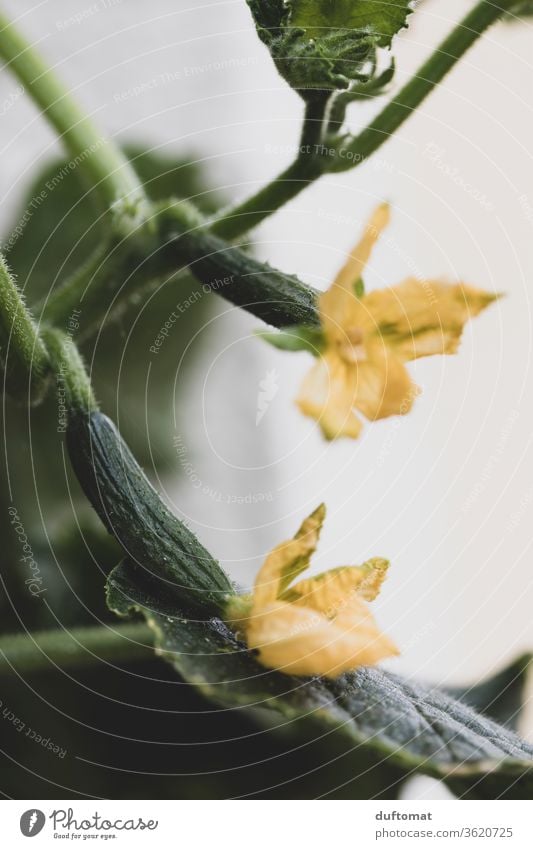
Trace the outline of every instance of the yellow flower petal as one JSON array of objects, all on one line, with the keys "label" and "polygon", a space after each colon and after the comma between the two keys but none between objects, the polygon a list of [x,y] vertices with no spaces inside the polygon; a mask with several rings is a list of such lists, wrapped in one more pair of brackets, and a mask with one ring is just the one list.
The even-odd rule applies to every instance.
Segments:
[{"label": "yellow flower petal", "polygon": [[304,379],[296,402],[302,413],[315,419],[319,424],[325,437],[330,440],[342,436],[357,438],[363,425],[353,411],[355,391],[356,368],[341,359],[334,350],[328,350],[316,363]]},{"label": "yellow flower petal", "polygon": [[[410,278],[396,286],[372,292],[365,296],[363,303],[374,326],[372,333],[377,336],[403,360],[438,354],[456,353],[465,322],[478,314],[500,296],[463,284],[450,285],[436,280],[421,281],[414,278]],[[368,332],[371,326],[366,321]]]},{"label": "yellow flower petal", "polygon": [[315,551],[319,536],[325,516],[325,505],[321,504],[310,516],[306,518],[293,539],[282,543],[275,548],[267,557],[257,576],[254,588],[252,613],[276,600],[292,580],[308,568],[311,555]]},{"label": "yellow flower petal", "polygon": [[376,557],[366,561],[362,568],[365,568],[366,572],[364,579],[358,590],[358,595],[366,601],[373,601],[377,596],[386,577],[389,566],[389,561],[383,558]]},{"label": "yellow flower petal", "polygon": [[304,579],[291,586],[285,593],[282,598],[300,606],[308,607],[325,615],[329,618],[336,616],[350,601],[354,594],[369,601],[373,600],[378,594],[389,564],[387,560],[380,558],[373,558],[360,566],[336,568],[311,578]]},{"label": "yellow flower petal", "polygon": [[362,601],[358,600],[357,604],[353,603],[344,611],[342,620],[331,620],[312,610],[281,602],[269,606],[259,615],[250,619],[247,635],[249,647],[257,651],[260,662],[267,667],[279,669],[286,673],[298,675],[315,675],[335,678],[343,672],[364,665],[375,663],[385,657],[396,654],[396,649],[389,639],[381,634],[368,610]]},{"label": "yellow flower petal", "polygon": [[333,439],[342,436],[357,438],[362,428],[355,410],[359,410],[370,420],[408,413],[419,390],[411,381],[403,366],[406,361],[429,355],[456,353],[466,320],[479,313],[499,296],[462,284],[451,285],[440,281],[409,278],[399,285],[358,297],[353,286],[360,277],[379,235],[390,219],[388,205],[381,205],[374,213],[361,240],[355,247],[329,290],[319,297],[319,311],[324,334],[325,352],[303,383],[297,402],[302,412],[318,420],[326,439]]},{"label": "yellow flower petal", "polygon": [[315,550],[325,514],[325,505],[321,505],[302,524],[294,539],[275,548],[267,558],[257,578],[252,596],[239,596],[229,600],[225,619],[251,649],[257,652],[259,661],[265,666],[293,674],[335,677],[347,670],[373,663],[398,652],[392,642],[380,632],[365,602],[376,598],[389,563],[381,558],[374,558],[357,567],[342,567],[307,580],[302,580],[291,586],[295,577],[308,567],[311,554]]},{"label": "yellow flower petal", "polygon": [[403,415],[410,411],[415,398],[419,393],[419,389],[412,381],[405,367],[397,357],[389,353],[383,343],[376,342],[372,345],[367,345],[368,359],[357,363],[356,370],[357,381],[353,403],[369,420],[375,420],[394,415]]},{"label": "yellow flower petal", "polygon": [[387,657],[399,655],[397,647],[391,639],[380,631],[371,612],[365,603],[359,598],[353,597],[347,605],[341,609],[334,621],[336,628],[352,638],[357,637],[359,645],[356,657],[357,665],[372,665]]},{"label": "yellow flower petal", "polygon": [[371,254],[372,250],[382,231],[388,225],[390,214],[388,204],[381,204],[374,212],[367,224],[362,238],[352,250],[346,262],[340,270],[330,288],[319,298],[319,308],[321,319],[326,335],[333,339],[343,335],[343,329],[352,325],[358,302],[354,287],[355,283],[360,279]]},{"label": "yellow flower petal", "polygon": [[347,603],[351,596],[357,592],[365,577],[365,571],[363,567],[340,567],[310,578],[304,579],[291,586],[281,598],[299,606],[305,606],[323,614],[329,618],[333,618],[338,612],[340,607]]}]

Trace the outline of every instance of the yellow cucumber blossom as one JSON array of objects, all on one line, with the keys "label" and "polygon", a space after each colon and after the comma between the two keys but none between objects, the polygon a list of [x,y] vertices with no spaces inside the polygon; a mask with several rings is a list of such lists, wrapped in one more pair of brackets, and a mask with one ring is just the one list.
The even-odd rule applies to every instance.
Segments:
[{"label": "yellow cucumber blossom", "polygon": [[260,664],[289,674],[335,678],[342,673],[360,666],[373,664],[384,658],[399,653],[391,640],[380,632],[366,603],[376,598],[386,574],[389,562],[380,558],[373,558],[362,565],[341,567],[294,583],[295,579],[309,567],[325,516],[325,506],[321,505],[304,522],[293,539],[277,546],[267,557],[257,576],[252,596],[238,596],[231,600],[225,618],[238,634],[244,638],[249,648],[256,651]]},{"label": "yellow cucumber blossom", "polygon": [[325,345],[323,352],[303,383],[296,403],[302,412],[318,421],[325,437],[331,439],[342,436],[357,438],[363,425],[355,410],[360,411],[369,421],[409,412],[419,389],[411,380],[403,362],[425,356],[456,353],[465,322],[479,313],[499,296],[462,284],[451,285],[440,281],[409,278],[395,286],[359,295],[364,270],[374,245],[389,220],[389,206],[384,204],[377,208],[367,225],[363,237],[355,247],[329,289],[319,297],[319,310]]}]

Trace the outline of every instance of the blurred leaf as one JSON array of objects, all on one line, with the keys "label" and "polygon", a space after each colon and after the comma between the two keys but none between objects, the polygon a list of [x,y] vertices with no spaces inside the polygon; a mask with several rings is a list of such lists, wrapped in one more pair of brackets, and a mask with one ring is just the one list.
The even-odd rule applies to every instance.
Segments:
[{"label": "blurred leaf", "polygon": [[281,350],[294,352],[299,351],[306,351],[316,356],[321,352],[324,346],[323,332],[320,328],[310,327],[302,325],[298,325],[281,331],[266,331],[260,330],[256,331],[256,335],[263,340],[274,347]]},{"label": "blurred leaf", "polygon": [[449,688],[448,692],[455,698],[469,705],[481,713],[485,714],[507,727],[516,730],[518,726],[522,711],[528,700],[529,696],[527,690],[532,669],[533,655],[525,653],[495,675],[475,686]]},{"label": "blurred leaf", "polygon": [[509,10],[506,10],[503,14],[504,19],[510,22],[517,21],[525,17],[531,17],[533,14],[533,0],[523,0],[523,2],[519,2]]},{"label": "blurred leaf", "polygon": [[[105,234],[104,227],[92,199],[91,192],[81,185],[75,170],[70,168],[68,160],[56,160],[37,172],[10,223],[5,228],[1,240],[10,265],[16,273],[19,284],[24,287],[28,300],[35,301],[44,296],[60,277],[62,281],[85,262]],[[171,197],[194,198],[196,204],[205,212],[215,212],[223,200],[207,190],[200,167],[191,160],[167,156],[131,145],[125,149],[150,197],[155,200]]]},{"label": "blurred leaf", "polygon": [[407,25],[407,19],[411,11],[410,0],[312,0],[295,0],[267,2],[260,0],[247,0],[261,39],[268,47],[278,70],[288,83],[306,97],[305,90],[331,90],[348,88],[351,81],[369,82],[373,79],[376,68],[376,49],[390,47],[394,35]]},{"label": "blurred leaf", "polygon": [[[71,502],[79,494],[72,475],[70,482],[63,451],[63,434],[58,432],[58,410],[53,391],[41,406],[27,411],[8,400],[3,409],[5,447],[0,462],[0,533],[3,543],[0,566],[6,582],[0,594],[0,632],[20,627],[19,615],[26,628],[44,627],[51,624],[43,599],[56,611],[62,607],[69,623],[84,622],[89,610],[98,610],[93,592],[100,595],[109,561],[104,549],[110,541],[98,545],[93,559],[79,530],[73,529],[68,544],[63,544],[75,519]],[[118,323],[103,325],[97,337],[84,343],[82,350],[90,369],[97,396],[104,406],[117,411],[121,426],[136,454],[147,467],[163,471],[175,457],[170,434],[175,425],[174,381],[178,364],[180,392],[184,393],[199,341],[193,341],[209,314],[209,298],[197,297],[199,286],[191,276],[181,275],[178,287],[172,279],[144,299],[137,299]],[[56,161],[37,174],[2,237],[8,259],[30,303],[42,298],[88,259],[102,238],[102,227],[90,198],[66,161]],[[207,188],[202,171],[194,162],[130,147],[127,151],[152,198],[173,196],[192,197],[205,212],[213,212],[222,200]],[[6,506],[14,502],[47,584],[48,592],[41,600],[31,597],[24,583],[29,567],[21,561],[21,548],[10,524]],[[186,304],[170,335],[154,355],[149,348],[176,304]],[[80,603],[72,601],[74,591],[82,593]],[[91,589],[86,581],[89,568],[93,573]]]},{"label": "blurred leaf", "polygon": [[[262,667],[219,619],[204,622],[187,619],[155,594],[146,583],[140,570],[127,560],[114,569],[108,580],[108,605],[122,616],[134,610],[142,613],[154,631],[158,652],[172,664],[183,679],[190,682],[207,698],[224,708],[239,708],[258,717],[269,716],[281,725],[290,724],[290,732],[296,746],[304,739],[329,738],[332,747],[341,744],[351,761],[352,774],[362,793],[370,797],[377,785],[383,793],[394,783],[415,773],[422,773],[443,780],[457,794],[467,798],[530,798],[533,787],[533,747],[511,732],[437,689],[405,681],[379,668],[363,668],[332,681],[291,677]],[[315,796],[322,792],[317,778]]]},{"label": "blurred leaf", "polygon": [[[91,375],[96,394],[104,406],[114,409],[120,392],[121,428],[141,461],[160,467],[173,456],[168,434],[173,424],[175,398],[172,389],[177,363],[180,363],[180,386],[184,388],[197,343],[191,344],[208,313],[207,298],[198,296],[198,286],[191,276],[182,275],[178,286],[170,279],[143,300],[138,297],[118,324],[103,324],[97,339],[83,343],[82,351],[91,368]],[[89,194],[80,185],[75,171],[67,169],[68,162],[60,161],[50,165],[35,178],[11,224],[7,227],[2,242],[8,246],[7,257],[30,303],[43,297],[85,262],[100,243],[103,233]],[[130,147],[127,151],[150,196],[155,200],[171,196],[193,198],[205,212],[213,212],[222,201],[212,192],[208,192],[200,169],[193,163]],[[150,349],[161,327],[178,304],[184,306],[172,334],[154,355]],[[21,434],[20,417],[12,410],[13,433]],[[22,232],[12,244],[11,237],[22,223]],[[48,484],[53,487],[54,475],[49,475]],[[44,414],[39,410],[38,419],[45,420]]]},{"label": "blurred leaf", "polygon": [[[172,667],[153,656],[152,661],[129,664],[103,662],[80,669],[50,667],[40,673],[10,674],[2,678],[2,706],[27,725],[21,733],[0,714],[2,792],[10,799],[70,798],[156,799],[225,799],[238,797],[312,799],[317,782],[335,798],[356,799],[357,789],[351,782],[351,763],[335,748],[332,736],[295,749],[290,735],[257,723],[249,712],[217,707],[190,684],[178,679]],[[67,750],[65,757],[58,757],[25,736],[28,727]],[[363,792],[372,796],[380,791],[370,771]],[[385,797],[395,798],[397,788],[393,785]]]}]

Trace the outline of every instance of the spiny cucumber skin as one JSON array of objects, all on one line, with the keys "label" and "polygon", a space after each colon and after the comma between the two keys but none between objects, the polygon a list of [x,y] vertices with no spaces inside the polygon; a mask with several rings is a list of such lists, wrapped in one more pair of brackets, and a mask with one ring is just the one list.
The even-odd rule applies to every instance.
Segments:
[{"label": "spiny cucumber skin", "polygon": [[111,420],[100,412],[75,411],[70,418],[67,433],[67,445],[73,468],[84,492],[110,534],[115,537],[129,558],[146,571],[148,578],[165,582],[164,591],[176,597],[180,605],[192,606],[210,615],[220,615],[228,596],[236,591],[219,565],[188,528],[173,515],[162,501],[142,470]]},{"label": "spiny cucumber skin", "polygon": [[217,292],[236,305],[244,308],[268,324],[280,327],[300,324],[319,327],[320,323],[317,307],[318,292],[292,276],[278,271],[248,255],[242,250],[228,244],[216,236],[205,231],[195,230],[194,233],[169,232],[169,244],[165,250],[188,266],[207,291]]}]

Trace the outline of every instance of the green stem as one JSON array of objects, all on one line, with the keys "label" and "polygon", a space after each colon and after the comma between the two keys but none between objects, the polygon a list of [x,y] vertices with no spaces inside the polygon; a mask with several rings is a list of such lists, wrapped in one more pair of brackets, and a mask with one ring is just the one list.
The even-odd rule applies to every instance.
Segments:
[{"label": "green stem", "polygon": [[47,352],[31,314],[26,307],[23,296],[15,282],[3,257],[0,254],[0,357],[3,362],[5,389],[11,394],[21,397],[28,392],[31,404],[35,401],[34,392],[39,392],[49,367],[49,360]]},{"label": "green stem", "polygon": [[92,390],[90,380],[79,352],[70,335],[45,326],[40,335],[3,258],[0,253],[0,357],[4,372],[4,384],[9,394],[22,399],[27,391],[31,403],[35,403],[44,391],[51,371],[55,376],[58,392],[68,409],[74,408],[91,411],[98,409]]},{"label": "green stem", "polygon": [[444,40],[410,80],[364,131],[347,143],[342,144],[338,149],[331,171],[342,171],[354,167],[373,153],[401,126],[481,35],[507,11],[516,4],[516,0],[498,0],[497,4],[489,0],[481,0],[461,21]]},{"label": "green stem", "polygon": [[316,92],[306,103],[300,139],[300,149],[307,147],[309,148],[320,142],[323,135],[325,114],[331,96],[331,92]]},{"label": "green stem", "polygon": [[213,233],[226,239],[232,239],[250,230],[276,210],[297,195],[310,183],[323,173],[325,162],[318,152],[322,136],[325,114],[328,98],[322,94],[307,101],[297,156],[290,166],[252,197],[240,204],[224,212],[210,227]]},{"label": "green stem", "polygon": [[130,163],[118,148],[102,136],[34,49],[8,20],[0,12],[0,55],[23,85],[34,101],[60,136],[71,158],[71,168],[78,168],[89,177],[89,184],[94,187],[105,209],[120,201],[126,202],[130,216],[145,199],[144,191]]},{"label": "green stem", "polygon": [[74,410],[83,411],[89,413],[97,410],[98,406],[93,394],[89,376],[77,347],[69,335],[54,329],[45,329],[42,334],[46,344],[56,381],[57,394],[59,403],[65,408],[65,415],[69,415]]},{"label": "green stem", "polygon": [[7,674],[13,666],[19,674],[51,669],[55,663],[62,668],[91,666],[105,661],[114,662],[126,662],[153,657],[153,636],[148,626],[143,623],[134,622],[129,624],[79,628],[70,631],[62,630],[52,630],[26,634],[3,635],[0,639],[0,674]]},{"label": "green stem", "polygon": [[517,0],[501,0],[497,3],[486,0],[481,0],[452,31],[395,97],[358,136],[342,143],[338,148],[332,147],[333,156],[311,156],[299,155],[289,167],[254,195],[226,213],[212,225],[212,231],[226,238],[234,238],[256,226],[282,205],[295,197],[317,178],[329,171],[341,171],[355,167],[375,152],[416,109],[463,55],[488,28],[506,11],[516,5]]}]

